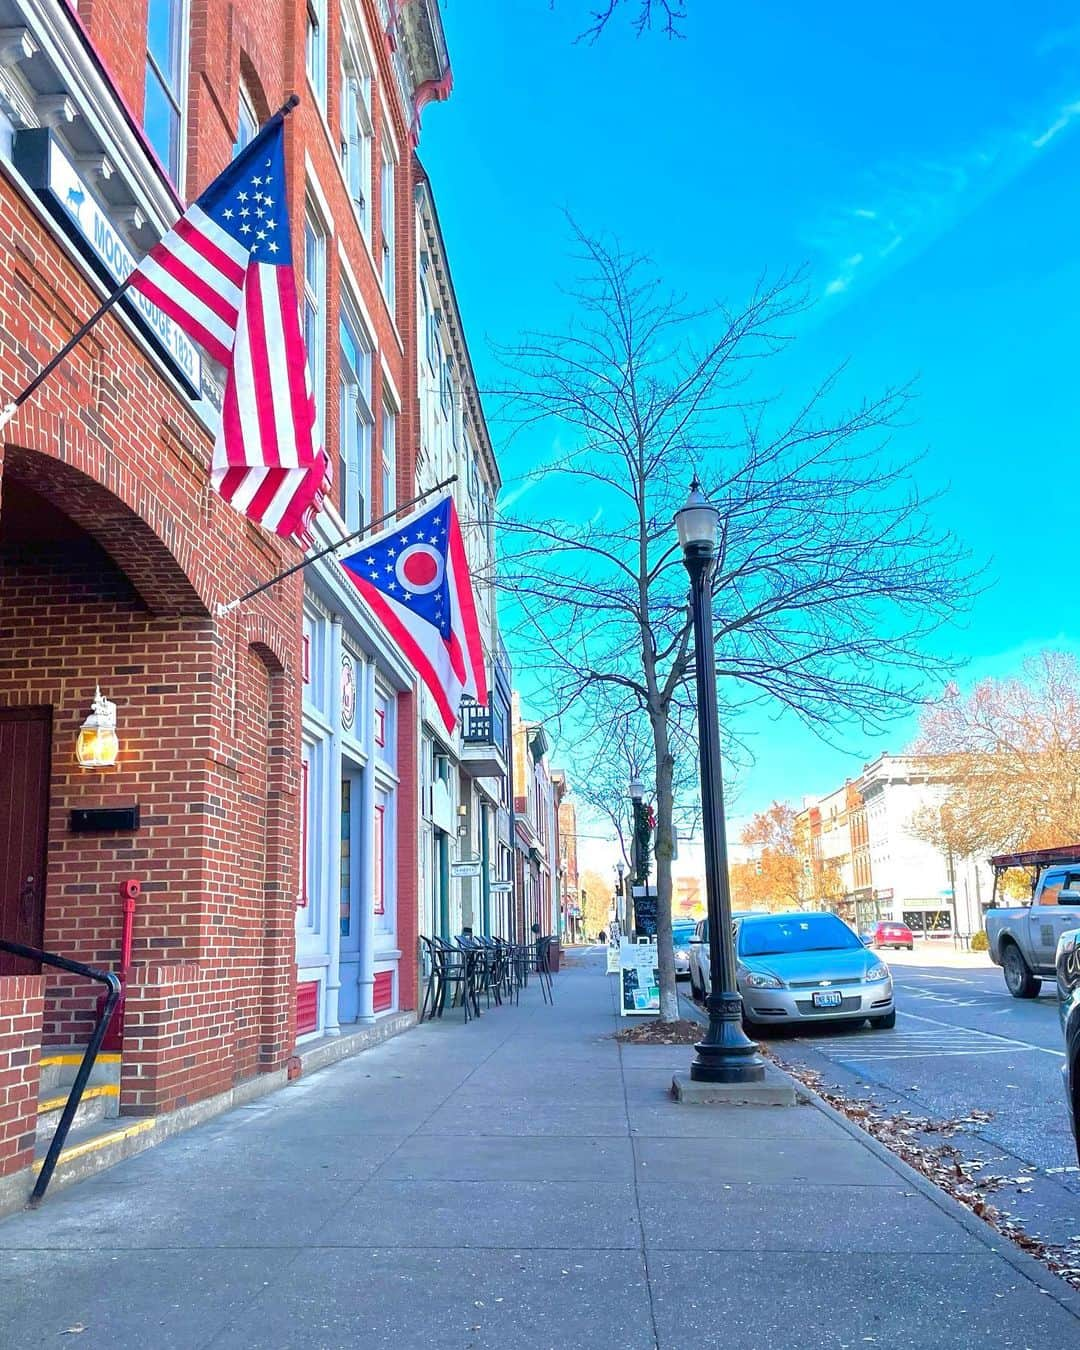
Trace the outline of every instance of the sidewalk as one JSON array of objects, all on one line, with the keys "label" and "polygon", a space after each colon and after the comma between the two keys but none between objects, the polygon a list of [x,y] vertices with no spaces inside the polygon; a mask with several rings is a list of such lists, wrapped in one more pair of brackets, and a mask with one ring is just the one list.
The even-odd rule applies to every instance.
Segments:
[{"label": "sidewalk", "polygon": [[600,957],[576,955],[555,981],[555,1008],[544,1007],[534,980],[519,1007],[497,1008],[466,1028],[456,1019],[422,1027],[207,1124],[48,1199],[41,1210],[0,1221],[0,1346],[97,1349],[232,1347],[462,1348],[583,1347],[598,1350],[791,1347],[1018,1347],[1071,1345],[1080,1338],[1080,1298],[851,1128],[814,1106],[746,1109],[676,1105],[667,1094],[673,1070],[689,1064],[688,1048],[620,1047],[614,1040],[613,991]]}]

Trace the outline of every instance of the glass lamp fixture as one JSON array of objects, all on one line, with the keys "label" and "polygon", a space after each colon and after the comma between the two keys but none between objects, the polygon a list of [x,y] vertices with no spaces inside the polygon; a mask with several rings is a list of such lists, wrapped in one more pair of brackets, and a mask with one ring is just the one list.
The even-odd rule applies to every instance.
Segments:
[{"label": "glass lamp fixture", "polygon": [[644,794],[644,786],[640,780],[636,776],[629,782],[629,793],[632,800],[639,803],[642,799]]},{"label": "glass lamp fixture", "polygon": [[680,543],[684,551],[696,546],[706,546],[710,552],[715,551],[719,532],[719,511],[705,498],[696,475],[692,482],[687,500],[674,517]]},{"label": "glass lamp fixture", "polygon": [[76,745],[76,757],[81,767],[95,769],[110,767],[116,764],[119,746],[116,730],[116,705],[101,694],[100,687],[96,686],[91,712],[82,725]]}]

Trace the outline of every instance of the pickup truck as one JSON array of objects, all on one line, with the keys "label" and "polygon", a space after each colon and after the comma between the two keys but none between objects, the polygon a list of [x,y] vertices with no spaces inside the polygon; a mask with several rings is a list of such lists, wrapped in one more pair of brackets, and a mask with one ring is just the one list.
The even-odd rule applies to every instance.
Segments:
[{"label": "pickup truck", "polygon": [[1079,852],[1075,860],[1047,867],[1041,872],[1030,904],[1016,907],[987,909],[985,921],[990,957],[1003,968],[1006,986],[1015,999],[1029,999],[1038,996],[1043,978],[1055,979],[1058,942],[1064,932],[1080,928],[1080,856]]}]

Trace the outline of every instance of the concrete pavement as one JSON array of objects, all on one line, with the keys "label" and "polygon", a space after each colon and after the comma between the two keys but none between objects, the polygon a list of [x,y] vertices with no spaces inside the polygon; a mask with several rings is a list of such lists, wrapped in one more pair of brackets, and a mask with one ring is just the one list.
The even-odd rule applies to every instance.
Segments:
[{"label": "concrete pavement", "polygon": [[67,1331],[76,1347],[395,1347],[584,1347],[629,1350],[723,1344],[727,1347],[1016,1347],[1073,1344],[1080,1335],[1080,1298],[863,1136],[819,1108],[720,1108],[676,1105],[667,1094],[673,1071],[688,1063],[688,1049],[615,1043],[614,983],[592,956],[571,964],[555,981],[555,1007],[544,1007],[534,981],[519,1007],[498,1008],[467,1027],[455,1020],[423,1027],[209,1123],[49,1199],[41,1210],[0,1221],[0,1346],[56,1346]]}]

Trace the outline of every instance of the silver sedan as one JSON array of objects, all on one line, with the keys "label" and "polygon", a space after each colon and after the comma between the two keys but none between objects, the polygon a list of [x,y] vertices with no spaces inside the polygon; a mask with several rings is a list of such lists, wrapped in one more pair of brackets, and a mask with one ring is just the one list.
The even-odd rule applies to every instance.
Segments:
[{"label": "silver sedan", "polygon": [[747,1025],[758,1031],[769,1023],[785,1026],[807,1021],[869,1021],[873,1027],[887,1029],[895,1026],[896,1015],[891,974],[875,953],[867,950],[854,932],[833,913],[794,913],[746,916],[736,922],[737,979]]}]

